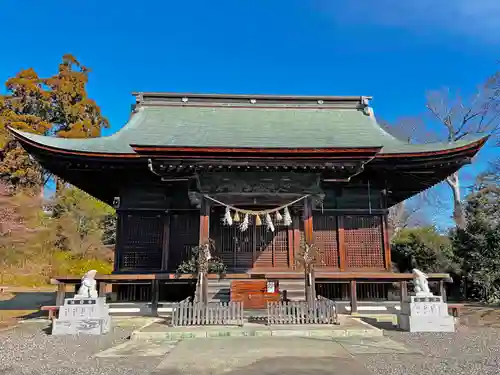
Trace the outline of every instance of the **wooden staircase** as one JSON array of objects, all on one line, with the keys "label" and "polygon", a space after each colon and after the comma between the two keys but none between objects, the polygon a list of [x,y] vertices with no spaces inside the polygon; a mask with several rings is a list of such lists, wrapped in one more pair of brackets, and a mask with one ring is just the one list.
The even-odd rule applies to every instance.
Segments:
[{"label": "wooden staircase", "polygon": [[208,302],[230,302],[230,297],[231,279],[208,279]]},{"label": "wooden staircase", "polygon": [[304,277],[300,279],[279,279],[279,289],[281,292],[285,290],[287,291],[287,298],[292,301],[305,301],[305,282]]}]

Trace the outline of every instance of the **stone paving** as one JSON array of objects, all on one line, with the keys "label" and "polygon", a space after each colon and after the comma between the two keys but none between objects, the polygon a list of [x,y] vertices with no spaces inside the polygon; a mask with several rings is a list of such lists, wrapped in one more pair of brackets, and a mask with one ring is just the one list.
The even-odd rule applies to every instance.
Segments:
[{"label": "stone paving", "polygon": [[139,340],[131,340],[123,345],[115,347],[97,354],[101,358],[113,358],[135,356],[163,357],[153,373],[158,374],[235,374],[323,374],[323,370],[330,374],[342,373],[357,374],[371,374],[354,358],[359,355],[384,353],[389,354],[422,354],[418,351],[410,349],[397,342],[385,337],[362,338],[346,337],[333,340],[329,338],[295,337],[291,338],[277,337],[218,337],[212,338],[183,340],[166,342]]},{"label": "stone paving", "polygon": [[292,337],[296,336],[301,337],[326,337],[361,336],[366,337],[383,336],[383,331],[359,319],[348,316],[339,316],[340,325],[307,324],[283,325],[273,325],[269,326],[257,323],[245,323],[242,327],[234,326],[202,326],[172,327],[166,324],[161,318],[151,324],[133,332],[132,338],[145,340],[171,340],[197,338],[223,337],[239,337],[243,336],[250,337],[254,336],[265,337],[274,336],[281,337],[283,336]]}]

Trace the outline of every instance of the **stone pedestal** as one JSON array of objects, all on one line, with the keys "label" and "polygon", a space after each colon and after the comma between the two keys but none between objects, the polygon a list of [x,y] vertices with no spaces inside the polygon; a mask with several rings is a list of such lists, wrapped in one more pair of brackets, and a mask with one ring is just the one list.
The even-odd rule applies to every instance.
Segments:
[{"label": "stone pedestal", "polygon": [[406,301],[402,303],[400,314],[398,316],[398,325],[400,329],[411,332],[455,332],[454,318],[448,314],[448,306],[443,300],[441,296],[431,296],[433,295],[421,296],[410,296],[410,301]]},{"label": "stone pedestal", "polygon": [[64,300],[64,305],[60,307],[58,319],[53,319],[52,330],[52,335],[82,334],[99,335],[109,332],[111,322],[109,312],[109,306],[107,305],[104,297],[98,298],[68,298]]}]

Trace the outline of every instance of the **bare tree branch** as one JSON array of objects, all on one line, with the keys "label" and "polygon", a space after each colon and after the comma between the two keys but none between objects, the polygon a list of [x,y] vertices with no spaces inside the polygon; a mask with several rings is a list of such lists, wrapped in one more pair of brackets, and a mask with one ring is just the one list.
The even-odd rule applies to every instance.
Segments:
[{"label": "bare tree branch", "polygon": [[[428,92],[426,96],[426,108],[429,114],[428,121],[424,120],[425,116],[409,121],[408,118],[399,120],[393,125],[386,124],[385,128],[392,134],[405,134],[398,139],[408,139],[409,143],[414,139],[425,143],[436,140],[444,142],[454,142],[459,141],[471,135],[478,134],[490,135],[500,146],[500,72],[498,72],[477,89],[475,93],[467,99],[463,98],[460,92],[452,94],[449,89],[444,89]],[[465,217],[460,194],[460,177],[457,172],[450,176],[445,181],[450,188],[452,194],[454,210],[453,218],[458,226],[465,226]],[[393,213],[397,218],[400,214],[399,208],[394,208]],[[437,135],[437,137],[429,136],[430,134]]]}]

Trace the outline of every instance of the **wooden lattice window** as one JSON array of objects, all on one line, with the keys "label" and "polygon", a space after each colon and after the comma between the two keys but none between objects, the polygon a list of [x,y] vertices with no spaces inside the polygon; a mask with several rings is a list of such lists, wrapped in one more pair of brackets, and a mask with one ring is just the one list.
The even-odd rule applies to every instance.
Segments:
[{"label": "wooden lattice window", "polygon": [[191,257],[191,249],[194,247],[199,245],[199,235],[200,213],[197,209],[190,211],[173,211],[170,216],[169,255],[168,266],[169,270],[176,270],[181,263]]},{"label": "wooden lattice window", "polygon": [[210,238],[215,241],[216,255],[220,257],[229,269],[251,269],[253,261],[254,237],[254,224],[251,217],[248,229],[243,232],[239,229],[239,223],[235,223],[231,226],[222,224],[222,220],[223,210],[218,209],[211,211],[210,222]]},{"label": "wooden lattice window", "polygon": [[313,217],[313,240],[318,249],[318,253],[316,256],[316,267],[339,267],[339,253],[338,246],[337,223],[337,215],[322,214],[319,212],[314,212]]},{"label": "wooden lattice window", "polygon": [[344,241],[346,254],[347,268],[384,268],[384,260],[383,239],[382,216],[354,215],[344,216]]},{"label": "wooden lattice window", "polygon": [[119,243],[122,246],[118,249],[120,253],[119,260],[121,270],[161,270],[162,260],[163,244],[164,216],[161,214],[147,212],[120,213]]}]

